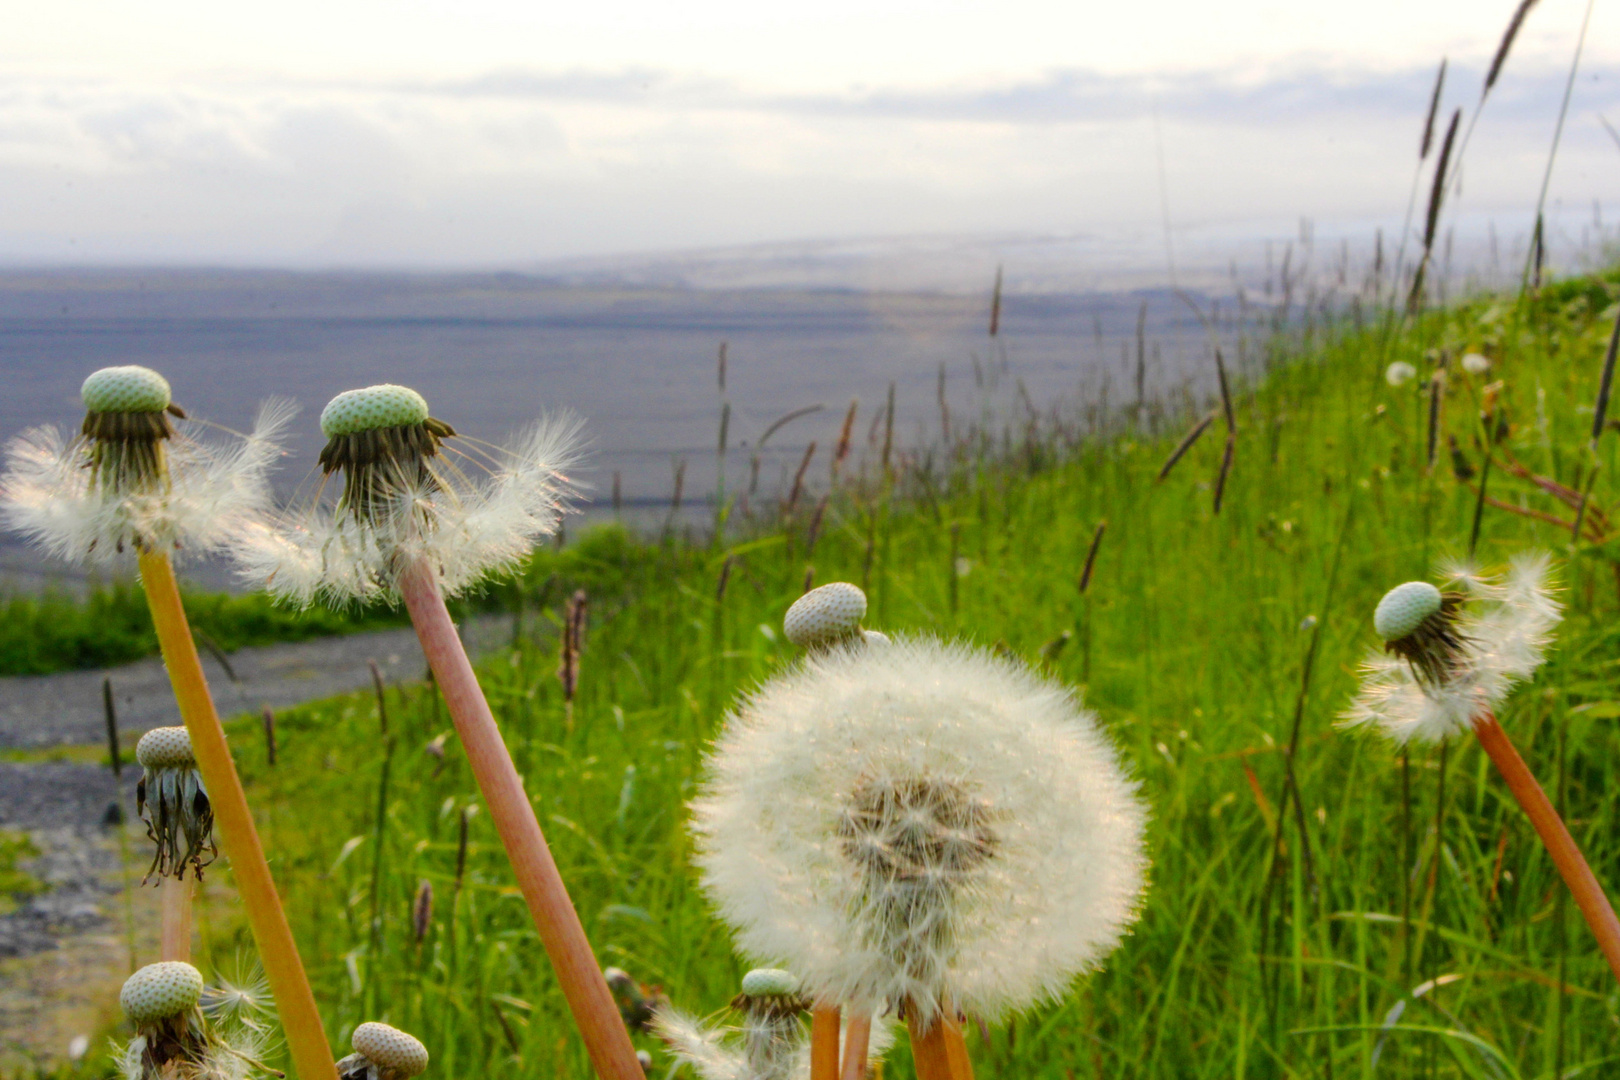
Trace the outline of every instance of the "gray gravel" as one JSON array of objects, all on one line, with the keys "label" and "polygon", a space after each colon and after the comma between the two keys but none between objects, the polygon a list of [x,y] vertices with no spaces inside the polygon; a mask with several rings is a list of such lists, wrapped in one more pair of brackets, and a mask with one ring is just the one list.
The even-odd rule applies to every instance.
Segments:
[{"label": "gray gravel", "polygon": [[[284,708],[369,686],[368,660],[376,660],[389,681],[420,678],[426,665],[413,631],[408,628],[240,650],[226,657],[237,679],[233,681],[216,659],[205,652],[202,659],[221,715]],[[110,669],[0,678],[0,750],[100,743],[106,739],[102,691],[103,678],[111,678],[120,731],[129,735],[125,746],[132,750],[132,738],[151,728],[180,723],[162,661],[154,658]],[[510,620],[497,616],[472,619],[462,630],[474,656],[509,641]]]}]

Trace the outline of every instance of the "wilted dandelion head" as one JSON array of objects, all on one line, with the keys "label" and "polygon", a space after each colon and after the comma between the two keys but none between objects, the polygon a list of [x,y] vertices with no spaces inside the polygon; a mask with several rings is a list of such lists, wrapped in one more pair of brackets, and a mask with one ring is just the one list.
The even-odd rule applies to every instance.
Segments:
[{"label": "wilted dandelion head", "polygon": [[273,402],[262,408],[252,434],[231,442],[202,443],[201,426],[187,421],[185,412],[171,402],[169,384],[158,373],[136,365],[100,369],[85,380],[81,394],[87,411],[78,437],[68,438],[49,425],[28,430],[7,444],[7,469],[0,483],[0,511],[9,527],[28,536],[55,557],[78,563],[109,563],[129,549],[203,553],[217,549],[269,506],[267,471],[279,454],[274,438],[294,411],[287,402]]},{"label": "wilted dandelion head", "polygon": [[578,422],[569,418],[539,423],[510,448],[490,447],[468,438],[429,414],[425,398],[407,387],[384,384],[341,393],[324,408],[320,422],[327,442],[319,457],[323,471],[340,479],[275,522],[244,531],[232,546],[244,578],[300,605],[321,598],[337,602],[393,597],[401,571],[420,559],[433,565],[446,595],[462,591],[490,571],[511,565],[528,552],[535,539],[554,533],[572,487],[562,470],[571,463]]},{"label": "wilted dandelion head", "polygon": [[803,978],[806,995],[870,1013],[902,1005],[929,1017],[951,1002],[982,1015],[997,1015],[1061,992],[1077,973],[1095,967],[1136,917],[1146,866],[1142,845],[1145,811],[1108,740],[1068,691],[1016,663],[970,647],[924,638],[901,639],[883,648],[818,652],[753,692],[730,718],[712,754],[693,822],[704,885],[750,956],[784,964]]},{"label": "wilted dandelion head", "polygon": [[155,874],[183,879],[188,868],[200,879],[202,868],[212,862],[217,850],[212,833],[213,814],[206,788],[193,756],[189,734],[185,726],[154,728],[141,737],[135,753],[144,773],[137,785],[137,808],[157,849],[147,876]]},{"label": "wilted dandelion head", "polygon": [[354,1052],[336,1064],[340,1080],[401,1080],[418,1075],[427,1068],[429,1056],[425,1045],[410,1034],[383,1023],[367,1022],[359,1025],[352,1034],[351,1042]]},{"label": "wilted dandelion head", "polygon": [[1385,378],[1387,383],[1392,387],[1401,387],[1416,377],[1417,369],[1411,364],[1405,361],[1394,361],[1386,367]]},{"label": "wilted dandelion head", "polygon": [[1517,556],[1502,574],[1488,574],[1463,564],[1444,569],[1445,591],[1425,582],[1408,582],[1388,592],[1374,612],[1375,629],[1384,640],[1386,655],[1373,654],[1363,664],[1361,690],[1343,717],[1349,725],[1374,724],[1399,744],[1414,740],[1431,744],[1471,730],[1475,722],[1494,712],[1518,681],[1531,677],[1540,663],[1562,611],[1548,583],[1548,557],[1542,553]]}]

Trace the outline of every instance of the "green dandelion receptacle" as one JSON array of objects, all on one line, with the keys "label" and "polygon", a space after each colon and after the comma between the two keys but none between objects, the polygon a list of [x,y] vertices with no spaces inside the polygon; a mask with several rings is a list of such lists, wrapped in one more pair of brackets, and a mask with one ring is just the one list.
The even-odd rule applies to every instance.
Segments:
[{"label": "green dandelion receptacle", "polygon": [[321,433],[328,439],[374,430],[422,424],[429,420],[427,400],[413,389],[395,384],[381,384],[343,392],[332,398],[323,410],[320,419]]},{"label": "green dandelion receptacle", "polygon": [[127,1016],[138,1026],[148,1025],[182,1015],[197,1007],[201,999],[204,983],[200,972],[190,964],[179,961],[166,961],[143,966],[126,980],[120,993],[120,1003]]},{"label": "green dandelion receptacle", "polygon": [[750,997],[777,997],[795,995],[799,988],[799,979],[790,972],[783,969],[752,969],[743,978],[741,988],[743,994]]},{"label": "green dandelion receptacle", "polygon": [[103,368],[89,375],[82,384],[81,395],[86,410],[95,413],[157,413],[169,409],[172,403],[170,385],[162,375],[146,367],[130,365]]},{"label": "green dandelion receptacle", "polygon": [[1418,629],[1425,620],[1439,613],[1443,604],[1443,597],[1439,589],[1427,582],[1411,581],[1398,586],[1386,593],[1377,606],[1374,615],[1374,626],[1381,639],[1387,642],[1404,638]]}]

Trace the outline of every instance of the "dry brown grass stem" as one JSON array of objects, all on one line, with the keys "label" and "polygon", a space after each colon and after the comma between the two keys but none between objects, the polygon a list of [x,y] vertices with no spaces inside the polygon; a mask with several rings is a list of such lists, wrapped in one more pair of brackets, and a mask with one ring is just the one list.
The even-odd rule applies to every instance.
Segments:
[{"label": "dry brown grass stem", "polygon": [[1235,432],[1229,431],[1227,435],[1221,464],[1214,489],[1213,502],[1213,513],[1219,514],[1222,504],[1226,484],[1229,477],[1235,454],[1236,436]]},{"label": "dry brown grass stem", "polygon": [[1230,434],[1236,432],[1235,414],[1229,387],[1229,382],[1221,351],[1217,348],[1214,355],[1217,368],[1219,385],[1227,430]]},{"label": "dry brown grass stem", "polygon": [[786,510],[789,514],[794,510],[802,492],[804,477],[817,447],[816,441],[812,440],[807,446],[794,480],[786,506]]},{"label": "dry brown grass stem", "polygon": [[1212,424],[1219,411],[1218,409],[1213,409],[1192,427],[1173,451],[1162,467],[1156,478],[1156,483],[1162,483],[1181,459],[1185,455]]},{"label": "dry brown grass stem", "polygon": [[1444,371],[1437,371],[1430,380],[1428,422],[1426,452],[1426,466],[1432,470],[1437,462],[1440,423],[1441,403],[1444,392]]},{"label": "dry brown grass stem", "polygon": [[1482,100],[1490,91],[1499,77],[1514,43],[1530,10],[1535,6],[1538,0],[1521,0],[1504,32],[1487,74],[1481,94]]},{"label": "dry brown grass stem", "polygon": [[837,483],[842,466],[850,451],[853,427],[858,407],[858,399],[852,399],[846,414],[830,467],[830,476],[833,484]]},{"label": "dry brown grass stem", "polygon": [[1082,596],[1086,593],[1093,574],[1098,553],[1107,525],[1106,520],[1098,523],[1088,550],[1083,569],[1078,582],[1078,592]]},{"label": "dry brown grass stem", "polygon": [[1003,266],[998,264],[995,277],[991,303],[988,334],[992,338],[997,337],[999,332],[1002,304],[1003,288]]},{"label": "dry brown grass stem", "polygon": [[1591,437],[1591,444],[1594,449],[1604,429],[1612,388],[1618,352],[1620,352],[1620,312],[1617,312],[1616,321],[1608,344],[1600,380],[1600,384],[1594,410],[1594,418]]},{"label": "dry brown grass stem", "polygon": [[1433,145],[1435,123],[1442,94],[1447,67],[1447,59],[1442,59],[1433,89],[1424,128],[1420,151],[1420,162],[1426,159]]}]

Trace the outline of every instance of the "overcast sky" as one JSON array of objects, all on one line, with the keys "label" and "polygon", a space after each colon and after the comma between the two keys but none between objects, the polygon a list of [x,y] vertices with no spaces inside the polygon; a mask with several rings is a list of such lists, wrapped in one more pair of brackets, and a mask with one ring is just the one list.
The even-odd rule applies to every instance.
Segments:
[{"label": "overcast sky", "polygon": [[[799,240],[941,234],[1142,234],[1159,229],[1165,196],[1177,235],[1256,233],[1302,216],[1351,224],[1399,218],[1407,203],[1421,121],[1438,59],[1450,57],[1447,106],[1476,107],[1482,75],[1517,0],[1138,0],[1132,4],[1031,0],[823,0],[811,6],[711,0],[581,3],[412,0],[286,0],[273,4],[3,0],[5,33],[0,40],[0,262],[184,262],[300,266],[492,266],[574,257]],[[1462,208],[1513,233],[1532,209],[1585,0],[1544,0],[1532,13],[1468,150]],[[1597,7],[1553,186],[1569,231],[1620,190],[1620,151],[1597,117],[1620,126],[1620,15]]]}]

